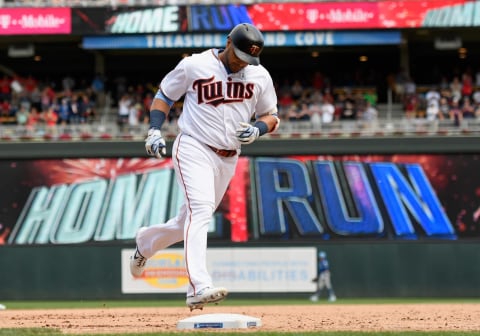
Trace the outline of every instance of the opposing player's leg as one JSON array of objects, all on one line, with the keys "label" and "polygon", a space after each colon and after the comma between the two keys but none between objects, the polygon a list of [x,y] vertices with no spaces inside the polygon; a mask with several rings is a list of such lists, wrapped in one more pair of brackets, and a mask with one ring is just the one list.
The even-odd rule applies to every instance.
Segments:
[{"label": "opposing player's leg", "polygon": [[335,302],[337,299],[333,289],[329,272],[327,272],[325,276],[325,286],[328,292],[328,301],[331,302]]}]

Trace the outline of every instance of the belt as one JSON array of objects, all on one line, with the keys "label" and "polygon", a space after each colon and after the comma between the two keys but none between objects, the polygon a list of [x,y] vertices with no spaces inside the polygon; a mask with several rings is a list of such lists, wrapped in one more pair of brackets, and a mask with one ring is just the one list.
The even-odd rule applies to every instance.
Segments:
[{"label": "belt", "polygon": [[212,146],[208,145],[207,145],[210,149],[218,155],[224,157],[232,157],[236,155],[237,155],[237,150],[230,150],[222,149],[218,149]]}]

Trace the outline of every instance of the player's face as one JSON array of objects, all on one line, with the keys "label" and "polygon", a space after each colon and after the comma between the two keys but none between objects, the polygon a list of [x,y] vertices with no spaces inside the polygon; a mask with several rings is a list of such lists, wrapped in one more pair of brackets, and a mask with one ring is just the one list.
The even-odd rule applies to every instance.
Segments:
[{"label": "player's face", "polygon": [[244,68],[249,64],[238,58],[235,54],[233,46],[230,41],[229,44],[226,49],[226,59],[227,65],[231,71],[235,73],[238,72]]}]

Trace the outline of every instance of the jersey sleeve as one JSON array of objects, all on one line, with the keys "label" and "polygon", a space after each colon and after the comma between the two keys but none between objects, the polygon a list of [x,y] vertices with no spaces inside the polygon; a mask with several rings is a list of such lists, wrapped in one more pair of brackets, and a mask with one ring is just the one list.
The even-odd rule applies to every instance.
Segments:
[{"label": "jersey sleeve", "polygon": [[186,92],[188,88],[188,82],[187,73],[188,63],[185,58],[178,63],[176,67],[167,74],[162,80],[160,84],[160,87],[165,96],[174,101],[179,100]]},{"label": "jersey sleeve", "polygon": [[267,71],[264,77],[265,81],[263,89],[260,95],[255,108],[255,117],[257,118],[277,108],[277,97],[272,78]]}]

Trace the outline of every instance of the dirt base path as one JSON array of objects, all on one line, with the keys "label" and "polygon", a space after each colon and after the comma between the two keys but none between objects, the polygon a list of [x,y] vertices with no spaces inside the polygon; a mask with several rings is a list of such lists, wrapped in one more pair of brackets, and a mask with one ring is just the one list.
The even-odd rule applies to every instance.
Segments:
[{"label": "dirt base path", "polygon": [[0,310],[0,328],[24,328],[28,327],[47,328],[57,328],[68,334],[83,333],[120,333],[177,331],[177,321],[196,315],[222,313],[242,314],[262,319],[262,326],[242,331],[293,331],[297,332],[308,331],[480,331],[480,304],[399,304],[357,305],[329,304],[280,306],[208,306],[202,311],[197,310],[190,313],[187,308],[121,308],[25,310]]}]

